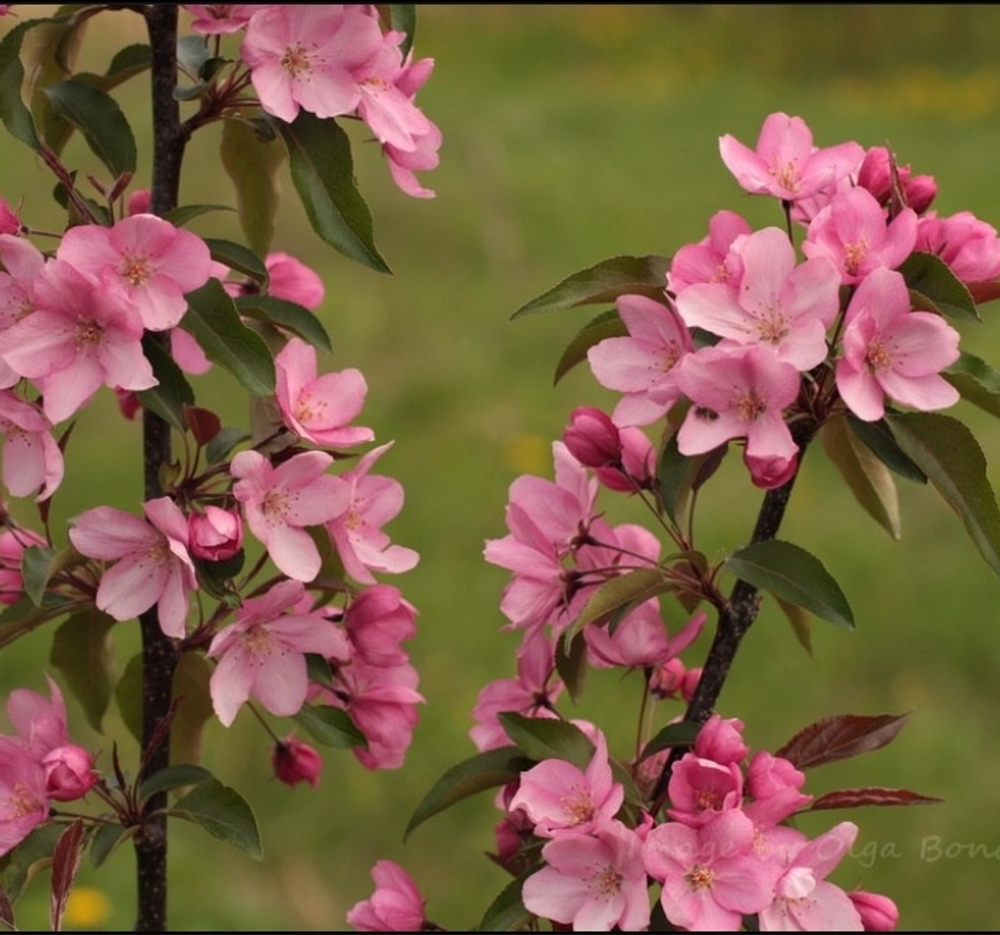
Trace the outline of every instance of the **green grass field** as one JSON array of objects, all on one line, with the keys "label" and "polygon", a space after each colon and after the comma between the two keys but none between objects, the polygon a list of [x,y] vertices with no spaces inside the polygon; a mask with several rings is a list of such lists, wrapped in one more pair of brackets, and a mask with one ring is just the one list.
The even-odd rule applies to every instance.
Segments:
[{"label": "green grass field", "polygon": [[[506,574],[482,561],[483,540],[503,535],[507,486],[523,471],[551,475],[549,448],[574,406],[610,401],[582,367],[553,389],[552,371],[563,348],[593,309],[509,322],[512,311],[571,272],[616,254],[668,253],[703,236],[711,213],[737,209],[757,225],[781,223],[773,203],[743,195],[718,158],[717,139],[727,132],[752,145],[765,115],[778,110],[804,117],[821,147],[848,140],[893,146],[901,162],[937,177],[941,215],[967,209],[1000,226],[1000,69],[995,58],[1000,9],[988,6],[709,6],[431,7],[419,8],[416,52],[437,59],[436,72],[417,100],[444,133],[441,167],[424,180],[439,193],[434,201],[409,200],[394,188],[375,148],[354,133],[356,168],[392,278],[372,273],[328,250],[311,232],[288,184],[277,244],[321,271],[329,290],[321,314],[336,347],[327,368],[360,367],[370,383],[363,423],[396,445],[378,466],[405,484],[407,507],[389,529],[395,541],[421,552],[420,566],[395,583],[420,610],[418,637],[409,645],[426,700],[407,764],[397,772],[369,774],[348,753],[330,751],[319,791],[286,788],[270,778],[268,740],[247,714],[228,730],[210,724],[204,741],[204,764],[248,797],[260,820],[266,856],[259,864],[181,822],[172,827],[170,921],[174,929],[339,929],[349,906],[370,894],[369,868],[381,856],[404,863],[429,899],[429,916],[449,929],[472,927],[507,879],[485,856],[498,815],[487,793],[433,819],[402,843],[405,821],[423,794],[444,770],[475,751],[467,735],[476,694],[487,681],[512,675],[517,636],[500,632],[499,600]],[[946,800],[935,806],[818,814],[801,824],[813,834],[846,817],[862,826],[858,844],[835,878],[897,899],[904,929],[999,928],[994,887],[1000,860],[1000,583],[980,558],[958,521],[932,489],[902,486],[903,540],[894,543],[855,503],[818,447],[807,456],[782,536],[817,554],[843,587],[858,618],[854,633],[816,622],[812,658],[799,647],[780,612],[769,603],[748,638],[721,700],[724,715],[742,717],[752,747],[774,749],[805,724],[829,714],[913,713],[892,747],[809,775],[812,794],[847,785],[902,786]],[[111,396],[103,396],[75,432],[53,514],[57,522],[101,501],[136,510],[140,499],[139,428],[120,419]],[[711,558],[745,543],[760,499],[732,458],[703,494],[703,534]],[[592,679],[579,713],[607,723],[614,753],[630,750],[639,685],[616,676]],[[32,216],[46,207],[53,181],[14,142],[4,139],[2,195]],[[97,873],[85,867],[80,882],[108,900],[107,929],[132,925],[133,857],[124,847]],[[229,198],[212,128],[191,144],[183,200],[212,203]],[[50,633],[44,629],[4,652],[0,685],[39,687]],[[1000,362],[999,303],[978,326],[962,328],[970,351]],[[214,376],[198,399],[246,425],[241,390]],[[962,403],[954,412],[974,429],[992,465],[1000,461],[1000,424]],[[46,925],[46,876],[16,906],[23,929]],[[108,735],[86,741],[107,755],[114,739],[133,750],[116,717],[108,717]],[[137,20],[122,12],[94,42],[106,49]],[[219,214],[196,226],[199,233],[237,236],[233,221]],[[142,81],[127,105],[141,134]],[[123,667],[135,638],[124,625],[118,639]]]}]

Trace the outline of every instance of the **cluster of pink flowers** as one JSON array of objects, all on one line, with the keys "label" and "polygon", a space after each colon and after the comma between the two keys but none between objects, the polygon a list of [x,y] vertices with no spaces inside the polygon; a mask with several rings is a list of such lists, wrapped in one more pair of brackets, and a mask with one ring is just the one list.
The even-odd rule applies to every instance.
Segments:
[{"label": "cluster of pink flowers", "polygon": [[184,5],[194,18],[190,28],[205,35],[244,33],[239,53],[264,111],[291,124],[302,110],[321,118],[353,117],[362,120],[380,143],[394,181],[402,191],[414,197],[429,198],[435,193],[421,185],[414,172],[436,168],[442,138],[439,130],[414,103],[415,95],[432,75],[434,59],[413,60],[411,54],[404,55],[400,47],[406,36],[399,30],[383,30],[376,5]]}]

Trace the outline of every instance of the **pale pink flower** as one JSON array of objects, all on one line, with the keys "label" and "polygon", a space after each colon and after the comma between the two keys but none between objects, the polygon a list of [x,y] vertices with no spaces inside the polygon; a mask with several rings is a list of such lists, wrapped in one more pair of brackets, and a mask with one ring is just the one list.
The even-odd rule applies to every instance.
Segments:
[{"label": "pale pink flower", "polygon": [[183,328],[173,328],[170,333],[170,345],[172,358],[184,372],[194,375],[201,375],[211,370],[212,364],[194,337]]},{"label": "pale pink flower", "polygon": [[627,337],[607,338],[588,350],[588,360],[596,379],[602,386],[624,393],[611,416],[617,425],[645,425],[655,421],[665,414],[679,397],[675,367],[684,356],[693,351],[693,344],[685,324],[675,311],[661,303],[640,295],[623,295],[616,300],[616,307],[629,333]]},{"label": "pale pink flower", "polygon": [[349,492],[347,507],[331,518],[327,526],[346,572],[362,584],[375,584],[372,572],[402,573],[414,568],[420,556],[412,549],[392,544],[388,535],[381,528],[398,515],[404,503],[404,492],[401,484],[393,478],[369,473],[373,465],[394,444],[390,442],[368,452],[360,458],[355,468],[340,475]]},{"label": "pale pink flower", "polygon": [[839,310],[840,275],[831,261],[820,256],[796,266],[794,249],[786,233],[772,226],[743,238],[736,249],[745,267],[738,288],[722,283],[694,284],[684,290],[676,300],[678,313],[689,327],[699,327],[740,344],[764,344],[772,347],[780,360],[790,362],[797,370],[806,371],[821,363],[827,356],[826,332]]},{"label": "pale pink flower", "polygon": [[[6,270],[0,270],[0,334],[35,310],[35,284],[46,262],[42,253],[29,241],[19,237],[4,233],[0,235],[0,259]],[[4,359],[0,358],[0,388],[12,387],[21,380],[21,375],[11,368]]]},{"label": "pale pink flower", "polygon": [[106,285],[120,290],[136,308],[145,328],[156,331],[167,330],[177,325],[187,309],[184,294],[203,286],[210,278],[211,260],[209,248],[201,238],[152,214],[137,214],[124,218],[110,228],[92,224],[72,227],[64,235],[57,252],[57,258],[66,261],[80,271],[96,276]]},{"label": "pale pink flower", "polygon": [[3,446],[3,484],[13,496],[23,497],[38,491],[36,500],[41,501],[50,498],[61,483],[64,475],[64,461],[61,449],[52,436],[50,422],[35,405],[22,399],[9,390],[0,390],[0,432],[5,436]]},{"label": "pale pink flower", "polygon": [[930,216],[921,218],[917,228],[916,250],[936,254],[947,264],[957,278],[966,283],[990,281],[1000,276],[1000,239],[994,226],[977,218],[971,212],[965,211],[945,218]]},{"label": "pale pink flower", "polygon": [[737,808],[723,813],[698,829],[672,821],[658,825],[649,832],[643,847],[643,858],[648,874],[663,884],[660,901],[667,919],[674,924],[690,931],[738,931],[742,925],[742,916],[759,912],[772,902],[776,868],[753,855],[754,827],[752,821]]},{"label": "pale pink flower", "polygon": [[369,899],[358,902],[347,912],[346,921],[358,931],[385,932],[418,932],[424,929],[425,915],[425,901],[413,880],[401,866],[389,860],[379,860],[372,869],[371,875],[375,883],[375,891]]},{"label": "pale pink flower", "polygon": [[700,609],[674,637],[669,636],[657,599],[642,604],[623,617],[612,634],[607,626],[588,625],[583,631],[588,650],[588,661],[597,668],[616,666],[641,668],[658,666],[675,657],[697,638],[708,616]]},{"label": "pale pink flower", "polygon": [[350,488],[342,479],[324,473],[334,460],[330,455],[316,451],[299,453],[274,468],[266,457],[255,451],[241,451],[231,461],[230,472],[237,480],[232,493],[243,505],[250,530],[263,545],[279,570],[298,581],[311,581],[319,572],[322,563],[318,548],[305,527],[319,526],[347,510],[351,502]]},{"label": "pale pink flower", "polygon": [[275,357],[276,384],[275,394],[279,409],[287,427],[294,433],[318,446],[334,448],[349,447],[371,441],[375,436],[371,428],[348,425],[362,410],[367,388],[365,379],[359,370],[353,368],[317,376],[317,350],[311,345],[293,336]]},{"label": "pale pink flower", "polygon": [[788,202],[793,202],[810,196],[832,185],[858,167],[864,156],[864,149],[857,143],[849,142],[822,149],[814,148],[812,132],[802,119],[778,112],[768,116],[762,125],[755,152],[728,134],[720,138],[720,156],[744,190],[756,194],[768,194]]},{"label": "pale pink flower", "polygon": [[190,592],[198,587],[194,567],[188,551],[188,526],[186,518],[171,498],[161,497],[142,504],[145,520],[112,507],[102,506],[86,511],[74,520],[69,532],[70,539],[76,549],[86,557],[115,563],[103,572],[96,596],[96,606],[118,621],[132,619],[157,604],[159,624],[166,635],[178,639],[184,638]]},{"label": "pale pink flower", "polygon": [[346,653],[346,635],[319,610],[309,611],[301,609],[307,594],[299,581],[285,580],[275,585],[260,597],[245,600],[236,613],[236,621],[216,634],[208,650],[208,656],[220,659],[210,679],[209,688],[215,713],[224,726],[231,726],[240,707],[251,697],[256,698],[265,709],[278,716],[291,716],[299,711],[306,699],[309,685],[305,653],[316,653],[327,657]]},{"label": "pale pink flower", "polygon": [[224,509],[211,505],[206,505],[201,512],[194,512],[189,515],[188,520],[190,551],[193,556],[206,561],[217,562],[225,561],[235,556],[242,546],[242,521],[238,512]]},{"label": "pale pink flower", "polygon": [[70,743],[65,702],[58,684],[50,677],[46,676],[49,689],[49,699],[30,689],[16,689],[10,693],[6,708],[8,717],[17,734],[17,741],[27,753],[40,763],[51,750],[62,747]]},{"label": "pale pink flower", "polygon": [[48,419],[54,424],[66,419],[88,402],[101,385],[128,390],[148,389],[158,383],[141,347],[142,323],[125,296],[59,259],[49,262],[40,273],[34,287],[35,310],[0,333],[0,355],[14,371],[38,383],[43,394],[43,408]]},{"label": "pale pink flower", "polygon": [[[387,142],[382,146],[394,182],[405,193],[413,197],[424,198],[435,198],[435,192],[421,185],[415,175],[415,171],[426,171],[436,168],[440,162],[438,152],[442,143],[442,134],[435,124],[424,117],[425,125],[423,130],[410,132],[410,148],[399,147]],[[430,77],[435,64],[433,59],[425,58],[413,63],[411,53],[394,79],[395,86],[411,103],[417,92]]]},{"label": "pale pink flower", "polygon": [[853,284],[861,282],[872,271],[879,268],[896,269],[916,249],[918,220],[914,210],[905,208],[889,221],[876,198],[864,188],[856,187],[836,195],[827,207],[818,213],[809,226],[807,237],[802,246],[803,253],[810,258],[825,257],[835,264],[844,283]]},{"label": "pale pink flower", "polygon": [[44,547],[47,543],[45,539],[33,531],[11,525],[10,520],[0,535],[0,604],[13,604],[24,596],[24,584],[21,570],[24,550],[29,547],[35,546]]},{"label": "pale pink flower", "polygon": [[731,211],[723,210],[713,215],[709,222],[709,234],[702,241],[682,247],[675,252],[666,279],[668,289],[676,296],[685,288],[696,283],[726,283],[737,286],[742,275],[742,262],[737,254],[731,249],[738,238],[752,233],[752,228],[743,217]]},{"label": "pale pink flower", "polygon": [[19,844],[39,825],[48,819],[49,805],[44,768],[12,739],[0,736],[0,858]]},{"label": "pale pink flower", "polygon": [[232,34],[244,28],[252,15],[261,9],[261,5],[229,4],[187,4],[181,6],[195,18],[190,25],[191,31],[205,35],[217,35]]},{"label": "pale pink flower", "polygon": [[959,400],[959,392],[940,375],[940,371],[958,359],[959,334],[936,314],[911,310],[910,296],[902,274],[882,268],[873,272],[859,285],[847,308],[843,338],[843,357],[838,361],[836,371],[837,386],[844,401],[854,414],[864,421],[877,421],[883,417],[885,395],[906,406],[925,411],[946,408]]},{"label": "pale pink flower", "polygon": [[322,119],[353,113],[362,99],[355,73],[383,49],[384,39],[376,19],[361,8],[332,5],[270,5],[251,18],[239,54],[251,70],[251,80],[265,111],[288,123],[294,121],[301,108]]},{"label": "pale pink flower", "polygon": [[318,787],[323,765],[322,757],[314,747],[290,735],[276,742],[272,750],[272,766],[275,777],[287,785],[293,786],[300,782],[308,782],[312,788]]},{"label": "pale pink flower", "polygon": [[323,302],[325,295],[325,288],[322,280],[316,272],[294,257],[282,252],[272,252],[265,257],[265,265],[269,276],[268,287],[268,294],[274,297],[299,304],[311,310],[317,309]]},{"label": "pale pink flower", "polygon": [[572,926],[574,931],[609,931],[616,927],[624,931],[639,931],[649,926],[650,910],[646,874],[642,858],[643,839],[636,832],[616,820],[604,824],[592,834],[570,832],[548,842],[541,852],[546,866],[526,879],[522,888],[522,899],[526,909],[542,918]]}]

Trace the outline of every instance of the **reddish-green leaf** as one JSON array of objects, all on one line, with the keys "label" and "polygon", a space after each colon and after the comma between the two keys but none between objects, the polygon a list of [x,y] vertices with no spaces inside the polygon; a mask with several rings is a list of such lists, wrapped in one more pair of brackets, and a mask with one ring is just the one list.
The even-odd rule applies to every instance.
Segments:
[{"label": "reddish-green leaf", "polygon": [[940,798],[921,795],[906,789],[875,787],[841,788],[816,798],[809,807],[809,811],[842,808],[851,808],[863,806],[901,806],[932,804],[944,801]]},{"label": "reddish-green leaf", "polygon": [[534,766],[534,760],[526,758],[518,747],[511,746],[490,750],[463,761],[450,769],[437,781],[420,802],[411,817],[404,834],[404,840],[423,822],[459,801],[479,792],[504,785],[518,778],[520,773]]},{"label": "reddish-green leaf", "polygon": [[50,926],[53,931],[60,931],[62,920],[73,882],[80,866],[85,839],[85,831],[82,819],[76,819],[62,833],[55,847],[52,860],[50,898]]},{"label": "reddish-green leaf", "polygon": [[663,299],[666,282],[665,278],[670,264],[670,258],[657,255],[642,256],[620,256],[609,259],[571,275],[541,295],[522,306],[512,315],[514,319],[533,314],[570,308],[586,304],[613,302],[619,296],[627,294],[639,294],[655,299]]},{"label": "reddish-green leaf", "polygon": [[673,584],[660,568],[642,568],[633,570],[609,579],[597,587],[585,604],[578,617],[567,631],[567,638],[574,636],[590,623],[597,621],[628,605],[636,605],[672,589]]},{"label": "reddish-green leaf", "polygon": [[534,760],[559,759],[565,760],[584,770],[594,756],[594,744],[574,723],[553,718],[540,718],[528,717],[516,712],[500,712],[498,718],[506,733],[528,757]]},{"label": "reddish-green leaf", "polygon": [[848,628],[854,628],[853,614],[843,592],[818,559],[802,548],[781,540],[767,540],[752,544],[736,552],[725,561],[724,565],[739,578],[759,589],[768,591],[785,601],[799,606],[826,620]]},{"label": "reddish-green leaf", "polygon": [[204,447],[221,432],[222,425],[218,415],[212,411],[191,405],[185,405],[182,410],[185,422],[197,444]]},{"label": "reddish-green leaf", "polygon": [[580,330],[564,351],[557,365],[553,382],[557,384],[565,374],[578,364],[587,359],[589,349],[607,338],[627,336],[628,330],[616,310],[612,309],[598,315]]},{"label": "reddish-green leaf", "polygon": [[968,533],[985,561],[996,573],[1000,575],[1000,510],[986,474],[986,461],[982,451],[967,427],[955,418],[938,413],[919,412],[885,417],[895,438],[904,453],[915,462],[962,520]]},{"label": "reddish-green leaf", "polygon": [[799,732],[777,751],[776,755],[787,759],[799,769],[805,769],[879,749],[892,741],[904,725],[909,714],[868,716],[848,715],[832,716],[813,723]]},{"label": "reddish-green leaf", "polygon": [[521,894],[524,881],[538,868],[532,867],[507,884],[501,893],[495,898],[486,911],[476,930],[483,932],[527,931],[535,915],[525,908]]}]

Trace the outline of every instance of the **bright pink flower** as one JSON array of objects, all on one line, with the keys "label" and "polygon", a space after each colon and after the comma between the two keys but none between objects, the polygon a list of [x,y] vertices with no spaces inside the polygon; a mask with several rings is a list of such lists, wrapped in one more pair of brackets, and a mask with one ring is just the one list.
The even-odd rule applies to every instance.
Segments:
[{"label": "bright pink flower", "polygon": [[678,375],[679,388],[693,403],[677,435],[678,447],[682,454],[693,455],[710,451],[733,438],[746,437],[746,455],[762,458],[794,458],[798,449],[783,418],[783,410],[795,401],[799,391],[800,375],[792,365],[779,360],[773,350],[763,344],[729,347],[706,347],[686,357]]},{"label": "bright pink flower", "polygon": [[389,860],[379,860],[373,868],[371,874],[376,886],[375,891],[369,899],[357,903],[347,912],[346,921],[358,931],[385,932],[418,932],[424,929],[425,915],[425,901],[413,880],[401,866]]},{"label": "bright pink flower", "polygon": [[934,313],[911,310],[910,296],[902,274],[883,269],[872,272],[858,287],[847,308],[843,338],[843,357],[838,361],[836,371],[837,386],[847,406],[863,421],[877,421],[883,417],[885,395],[906,406],[925,411],[946,408],[959,400],[959,392],[940,375],[940,371],[954,362],[959,356],[959,334]]},{"label": "bright pink flower", "polygon": [[[426,171],[436,168],[440,162],[438,152],[442,143],[442,135],[438,127],[428,119],[424,118],[425,128],[421,131],[410,130],[410,148],[402,148],[389,143],[383,144],[383,151],[388,161],[391,176],[398,187],[405,193],[413,197],[424,198],[435,198],[435,192],[422,186],[416,178],[415,171]],[[410,54],[394,79],[395,86],[411,103],[417,92],[430,77],[435,64],[433,59],[427,57],[414,63]]]},{"label": "bright pink flower", "polygon": [[812,133],[803,120],[779,112],[767,116],[759,135],[755,152],[728,134],[720,138],[720,156],[744,190],[756,194],[768,194],[788,202],[793,202],[810,196],[836,183],[839,179],[855,170],[863,159],[864,151],[858,143],[850,142],[822,149],[814,148]]},{"label": "bright pink flower", "polygon": [[183,514],[169,496],[144,502],[145,520],[117,509],[103,506],[86,511],[74,520],[68,535],[75,548],[87,557],[116,563],[102,573],[96,597],[97,607],[119,620],[132,619],[157,604],[159,624],[166,635],[178,639],[184,638],[190,592],[198,587],[194,567],[188,551],[188,524]]},{"label": "bright pink flower", "polygon": [[334,460],[331,456],[319,451],[302,452],[274,467],[266,457],[255,451],[242,451],[233,458],[229,471],[237,480],[232,493],[243,505],[250,530],[263,545],[279,570],[298,581],[311,581],[320,572],[321,555],[305,527],[320,525],[346,511],[351,503],[350,489],[342,479],[324,473]]},{"label": "bright pink flower", "polygon": [[194,337],[183,328],[173,328],[170,333],[170,345],[172,358],[184,372],[195,375],[202,375],[212,368],[212,364]]},{"label": "bright pink flower", "polygon": [[307,697],[308,677],[305,653],[333,656],[346,653],[346,638],[342,631],[320,611],[304,611],[300,609],[307,592],[299,581],[281,581],[260,597],[246,600],[236,612],[236,621],[216,634],[208,650],[209,657],[221,657],[210,679],[209,687],[215,712],[224,727],[231,725],[240,707],[251,697],[256,698],[265,709],[278,716],[292,716],[300,710]]},{"label": "bright pink flower", "polygon": [[188,516],[190,551],[194,557],[207,561],[216,562],[225,561],[235,556],[242,546],[242,523],[239,513],[210,505],[206,505],[203,512],[195,512]]},{"label": "bright pink flower", "polygon": [[31,689],[17,689],[11,692],[6,707],[8,717],[17,734],[17,741],[27,753],[39,762],[52,750],[70,744],[65,703],[59,685],[46,675],[51,697],[47,698]]},{"label": "bright pink flower", "polygon": [[857,826],[850,822],[842,822],[829,831],[789,854],[782,873],[774,885],[775,899],[759,913],[760,931],[863,931],[861,916],[846,892],[825,879],[851,847],[858,832]]},{"label": "bright pink flower", "polygon": [[189,4],[181,6],[195,17],[190,26],[191,31],[205,35],[215,35],[232,34],[245,27],[252,15],[260,9],[261,5],[227,4]]},{"label": "bright pink flower", "polygon": [[150,210],[152,193],[150,189],[138,189],[131,193],[127,201],[127,215],[146,214],[152,213]]},{"label": "bright pink flower", "polygon": [[927,216],[921,219],[917,229],[916,249],[938,255],[951,269],[957,278],[966,283],[988,281],[1000,276],[1000,239],[994,226],[977,218],[971,212],[965,211],[945,218]]},{"label": "bright pink flower", "polygon": [[17,236],[20,232],[22,227],[21,221],[18,215],[3,198],[0,198],[0,234]]},{"label": "bright pink flower", "polygon": [[49,797],[57,801],[71,801],[83,797],[97,782],[99,777],[94,767],[92,758],[88,751],[74,743],[51,749],[42,759],[41,764],[45,772],[46,780],[46,791]]},{"label": "bright pink flower", "polygon": [[101,385],[128,390],[148,389],[158,383],[141,347],[142,324],[126,297],[60,259],[47,264],[40,272],[33,288],[37,309],[18,321],[0,334],[0,355],[14,371],[39,383],[43,396],[43,408],[48,419],[54,424],[66,419],[87,403]]},{"label": "bright pink flower", "polygon": [[885,212],[875,197],[865,189],[856,187],[835,196],[827,207],[818,213],[809,226],[807,238],[802,245],[803,254],[811,258],[824,257],[832,261],[839,271],[843,282],[850,284],[860,283],[873,270],[881,268],[896,269],[914,251],[917,239],[918,219],[913,209],[905,208],[891,220],[887,221]]},{"label": "bright pink flower", "polygon": [[8,525],[0,533],[0,604],[13,604],[24,596],[24,585],[22,573],[22,561],[25,548],[36,546],[44,547],[48,544],[43,538],[33,531],[11,525],[8,520]]},{"label": "bright pink flower", "polygon": [[869,932],[887,932],[896,930],[899,919],[899,911],[893,900],[883,895],[861,890],[853,890],[847,894],[861,918],[864,931]]},{"label": "bright pink flower", "polygon": [[616,300],[616,307],[629,332],[629,337],[607,338],[588,350],[588,359],[595,377],[602,386],[625,393],[611,417],[617,425],[644,425],[655,421],[667,412],[680,395],[676,380],[675,365],[694,348],[683,321],[676,312],[661,303],[640,295],[623,295]]},{"label": "bright pink flower", "polygon": [[637,487],[643,489],[651,489],[656,469],[657,452],[643,430],[635,426],[625,426],[618,429],[619,438],[622,446],[621,465],[617,467],[599,467],[594,469],[595,475],[603,486],[618,492],[633,493]]},{"label": "bright pink flower", "polygon": [[20,843],[39,825],[48,819],[49,806],[44,768],[10,738],[0,736],[0,858]]},{"label": "bright pink flower", "polygon": [[64,474],[64,462],[62,452],[51,434],[51,423],[36,406],[22,399],[9,390],[0,390],[0,431],[5,437],[3,447],[3,484],[13,496],[22,497],[38,491],[36,500],[41,501],[49,498],[60,485]]},{"label": "bright pink flower", "polygon": [[96,276],[106,285],[119,289],[134,304],[145,328],[156,331],[170,329],[177,325],[188,307],[183,294],[203,286],[210,276],[211,259],[208,247],[201,238],[152,214],[138,214],[124,218],[110,228],[97,225],[80,225],[71,228],[64,234],[56,255],[82,272]]},{"label": "bright pink flower", "polygon": [[588,650],[588,659],[595,668],[614,666],[645,668],[661,666],[684,650],[700,633],[708,614],[701,610],[697,611],[683,628],[672,638],[668,633],[656,599],[643,603],[622,618],[612,634],[606,626],[588,625],[583,631]]},{"label": "bright pink flower", "polygon": [[521,890],[525,908],[542,918],[572,926],[575,931],[609,931],[616,927],[624,931],[640,931],[648,927],[650,914],[646,875],[642,859],[642,838],[619,821],[605,823],[592,834],[570,832],[548,842],[542,851],[546,866],[526,879]]},{"label": "bright pink flower", "polygon": [[412,638],[416,632],[416,611],[412,604],[403,599],[398,589],[389,585],[377,584],[363,591],[351,601],[347,609],[344,622],[348,636],[358,658],[372,665],[390,666],[404,663],[409,659],[399,644],[404,640]]},{"label": "bright pink flower", "polygon": [[766,751],[759,751],[751,758],[747,771],[747,788],[750,795],[757,800],[766,799],[788,788],[800,790],[805,782],[805,774],[799,770],[787,759],[775,756]]},{"label": "bright pink flower", "polygon": [[570,424],[564,429],[563,440],[570,453],[583,465],[592,468],[612,466],[621,463],[623,447],[619,429],[602,410],[592,407],[582,406],[574,409],[570,416]]},{"label": "bright pink flower", "polygon": [[334,448],[348,447],[371,441],[375,435],[370,428],[348,425],[362,410],[367,388],[362,372],[353,368],[317,376],[317,357],[315,347],[293,336],[275,357],[276,381],[275,395],[285,423],[292,432],[318,446]]},{"label": "bright pink flower", "polygon": [[613,781],[605,737],[599,734],[594,754],[586,769],[582,770],[565,760],[555,759],[543,760],[521,775],[518,790],[509,803],[509,811],[523,810],[534,824],[534,831],[539,837],[554,838],[570,831],[586,834],[594,833],[611,821],[624,801],[624,790],[621,784]]},{"label": "bright pink flower", "polygon": [[725,283],[738,287],[742,274],[742,261],[732,248],[739,238],[751,234],[752,228],[744,218],[734,212],[723,210],[713,215],[709,222],[709,235],[700,242],[682,247],[674,254],[666,279],[668,288],[676,296],[687,287],[697,283]]},{"label": "bright pink flower", "polygon": [[[887,148],[876,146],[868,150],[858,172],[857,184],[872,193],[881,205],[887,206],[891,203],[894,184],[891,166],[891,153]],[[910,166],[906,165],[902,166],[896,165],[896,177],[903,200],[904,206],[913,209],[919,216],[927,209],[937,193],[937,186],[933,177],[928,175],[912,176]]]},{"label": "bright pink flower", "polygon": [[674,821],[695,827],[703,826],[725,812],[741,808],[743,797],[743,774],[738,764],[733,762],[723,764],[697,756],[693,753],[686,753],[675,765],[672,771],[668,788],[668,793],[671,805],[667,812]]},{"label": "bright pink flower", "polygon": [[292,786],[304,781],[314,788],[318,787],[323,764],[322,757],[314,747],[290,735],[284,739],[277,741],[272,751],[272,767],[276,778],[287,785]]},{"label": "bright pink flower", "polygon": [[[35,284],[46,262],[42,254],[30,241],[8,234],[0,234],[0,259],[6,270],[0,270],[0,334],[36,309]],[[0,357],[0,387],[11,387],[19,382],[21,376]]]},{"label": "bright pink flower", "polygon": [[317,309],[323,302],[325,295],[325,288],[322,280],[316,272],[297,259],[284,252],[274,252],[268,254],[265,260],[265,266],[269,275],[268,294],[276,298],[297,303],[311,310]]},{"label": "bright pink flower", "polygon": [[413,568],[419,560],[418,553],[411,549],[391,543],[389,536],[381,530],[383,526],[397,516],[403,506],[404,496],[402,485],[396,479],[368,473],[376,461],[392,446],[391,442],[373,449],[360,458],[356,467],[341,476],[349,491],[347,507],[329,520],[327,527],[347,573],[363,584],[375,584],[372,572],[403,573]]},{"label": "bright pink flower", "polygon": [[776,869],[753,856],[754,828],[749,818],[736,808],[695,829],[673,821],[658,825],[649,832],[643,848],[643,858],[648,874],[663,884],[660,901],[667,919],[674,924],[690,931],[738,931],[742,925],[742,916],[759,912],[771,903]]},{"label": "bright pink flower", "polygon": [[744,723],[738,718],[724,719],[717,714],[712,714],[699,731],[693,750],[695,756],[710,760],[722,766],[740,762],[747,756],[748,748],[742,737]]},{"label": "bright pink flower", "polygon": [[301,108],[321,118],[335,117],[353,113],[362,99],[355,73],[383,49],[383,35],[375,18],[358,7],[335,6],[269,5],[250,19],[239,54],[251,70],[251,79],[264,110],[287,123],[294,121]]}]

